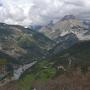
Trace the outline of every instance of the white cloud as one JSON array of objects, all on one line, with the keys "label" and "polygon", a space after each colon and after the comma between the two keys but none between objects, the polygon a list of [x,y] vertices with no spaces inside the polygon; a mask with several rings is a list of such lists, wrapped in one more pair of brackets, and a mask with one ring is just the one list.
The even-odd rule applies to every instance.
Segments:
[{"label": "white cloud", "polygon": [[55,20],[62,17],[67,14],[74,14],[79,16],[80,17],[86,18],[90,18],[89,15],[90,17],[90,9],[89,11],[90,5],[90,0],[3,0],[1,1],[0,2],[0,22],[5,22],[11,24],[18,24],[26,26],[32,24],[45,24],[49,22],[49,21],[53,19],[54,20]]}]

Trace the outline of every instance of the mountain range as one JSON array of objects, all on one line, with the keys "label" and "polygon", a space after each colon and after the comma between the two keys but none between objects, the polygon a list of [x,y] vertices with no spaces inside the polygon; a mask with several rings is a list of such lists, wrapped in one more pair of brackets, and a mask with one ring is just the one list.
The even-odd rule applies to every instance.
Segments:
[{"label": "mountain range", "polygon": [[45,58],[49,56],[57,54],[58,52],[62,52],[64,50],[69,48],[75,44],[81,41],[86,41],[90,40],[90,31],[89,22],[78,19],[73,15],[67,15],[62,18],[62,19],[55,23],[56,24],[51,23],[46,26],[41,26],[39,30],[34,30],[37,28],[33,26],[34,27],[30,29],[30,27],[28,28],[22,27],[24,26],[14,25],[9,25],[4,23],[0,23],[0,51],[7,54],[16,59],[21,59],[21,61],[25,61],[27,62],[29,60],[26,59],[30,59],[29,61],[38,60],[38,59]]},{"label": "mountain range", "polygon": [[[34,66],[28,70],[28,72],[25,71],[25,75],[22,75],[20,79],[20,81],[16,81],[21,85],[23,85],[20,87],[25,88],[22,90],[32,90],[30,86],[31,85],[32,85],[31,81],[33,81],[38,80],[34,83],[40,83],[40,87],[38,86],[39,84],[34,85],[34,87],[39,88],[43,87],[41,88],[43,89],[36,89],[39,90],[44,90],[44,86],[46,86],[41,81],[41,83],[37,81],[41,80],[46,81],[54,78],[55,79],[60,75],[64,73],[64,74],[69,72],[70,74],[75,71],[76,74],[79,71],[79,72],[83,71],[85,74],[90,64],[90,21],[82,20],[77,18],[73,15],[67,15],[62,18],[62,19],[55,23],[51,22],[45,26],[40,26],[36,25],[34,26],[30,26],[27,28],[24,27],[19,25],[9,25],[4,23],[0,23],[0,61],[1,63],[4,59],[6,61],[5,65],[7,65],[7,63],[13,67],[13,72],[14,70],[18,71],[20,69],[21,71],[22,67],[22,65],[25,65],[24,68],[26,68],[25,66],[29,67],[26,65],[35,62],[36,62]],[[80,70],[74,71],[79,68]],[[64,89],[67,90],[73,90],[71,89]],[[15,75],[18,75],[18,73],[15,73]],[[7,90],[7,86],[5,87],[6,89],[4,90]],[[51,89],[46,89],[49,90],[53,90]],[[20,89],[16,89],[14,90],[18,90]],[[10,69],[9,70],[12,68],[10,67],[9,66]],[[79,75],[81,73],[77,74]],[[71,85],[70,82],[69,85]],[[9,74],[11,77],[10,73]],[[18,84],[13,84],[16,85]],[[57,84],[53,85],[54,86]],[[25,83],[24,81],[25,79]]]},{"label": "mountain range", "polygon": [[[75,16],[71,15],[67,15],[63,17],[60,21],[56,22],[53,26],[49,26],[41,28],[39,31],[39,32],[43,33],[48,37],[53,40],[61,36],[62,37],[67,34],[71,33],[75,34],[78,38],[80,40],[85,40],[90,39],[89,30],[90,29],[88,23],[85,24],[86,21],[81,20],[76,18]],[[86,35],[87,32],[88,34]]]}]

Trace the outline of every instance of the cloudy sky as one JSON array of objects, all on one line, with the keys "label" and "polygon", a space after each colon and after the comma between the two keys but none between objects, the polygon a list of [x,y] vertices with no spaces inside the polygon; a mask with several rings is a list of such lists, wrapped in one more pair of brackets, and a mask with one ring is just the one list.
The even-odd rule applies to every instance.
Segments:
[{"label": "cloudy sky", "polygon": [[0,0],[0,22],[2,22],[10,24],[17,24],[26,26],[32,24],[46,24],[52,20],[56,21],[57,20],[63,17],[64,15],[73,14],[80,17],[87,19],[90,19],[90,0]]}]

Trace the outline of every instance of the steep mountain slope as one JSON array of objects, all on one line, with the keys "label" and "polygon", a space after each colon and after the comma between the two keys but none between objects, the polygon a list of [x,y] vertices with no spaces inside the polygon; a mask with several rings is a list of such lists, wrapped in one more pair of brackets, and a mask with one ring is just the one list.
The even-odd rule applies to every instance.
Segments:
[{"label": "steep mountain slope", "polygon": [[54,40],[58,43],[50,50],[49,51],[49,57],[51,55],[55,55],[60,52],[64,51],[64,50],[69,48],[75,44],[79,42],[79,41],[76,35],[72,33],[66,35],[65,36],[56,38],[56,40]]},{"label": "steep mountain slope", "polygon": [[84,42],[80,42],[74,45],[70,48],[60,53],[59,53],[52,58],[52,60],[56,61],[55,62],[55,65],[64,65],[65,67],[69,65],[70,64],[72,66],[79,66],[79,67],[83,65],[87,66],[86,65],[89,67],[90,65],[90,41],[82,41]]},{"label": "steep mountain slope", "polygon": [[21,78],[23,78],[20,82],[22,88],[25,90],[31,89],[31,90],[36,88],[38,90],[45,90],[43,89],[48,90],[63,90],[64,87],[65,89],[66,90],[80,90],[80,88],[84,88],[84,90],[89,90],[90,86],[89,84],[90,82],[89,78],[90,80],[90,41],[84,41],[82,42],[77,43],[68,49],[63,51],[64,52],[59,52],[55,55],[52,55],[50,60],[50,58],[47,60],[42,60],[39,62],[38,63],[33,69],[32,67],[32,71],[31,73],[27,73],[27,75],[23,77]]},{"label": "steep mountain slope", "polygon": [[16,59],[19,59],[29,61],[26,59],[35,60],[38,58],[40,58],[45,55],[45,53],[48,49],[52,48],[53,44],[54,44],[52,40],[49,39],[42,34],[38,32],[31,30],[27,28],[21,27],[23,26],[13,25],[9,25],[2,23],[0,23],[0,51],[3,52]]},{"label": "steep mountain slope", "polygon": [[53,40],[59,37],[59,36],[63,36],[62,37],[67,34],[72,33],[73,33],[81,40],[85,40],[90,39],[90,33],[89,35],[85,35],[86,32],[87,34],[89,27],[88,29],[88,25],[83,22],[83,20],[80,20],[75,17],[76,16],[71,15],[67,15],[65,16],[59,21],[52,26],[43,27],[43,28],[39,30],[40,32],[44,34],[48,37]]}]

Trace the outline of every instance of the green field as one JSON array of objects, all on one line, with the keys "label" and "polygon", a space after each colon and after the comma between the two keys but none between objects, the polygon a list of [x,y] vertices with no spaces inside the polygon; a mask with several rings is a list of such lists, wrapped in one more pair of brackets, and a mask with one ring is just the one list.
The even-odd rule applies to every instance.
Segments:
[{"label": "green field", "polygon": [[18,82],[20,85],[22,89],[23,90],[31,90],[32,84],[33,81],[36,80],[40,80],[44,82],[47,82],[48,79],[53,78],[56,73],[56,69],[51,66],[53,65],[47,62],[48,61],[44,61],[42,62],[37,64],[30,73],[25,74],[27,75],[22,76],[22,77]]}]

